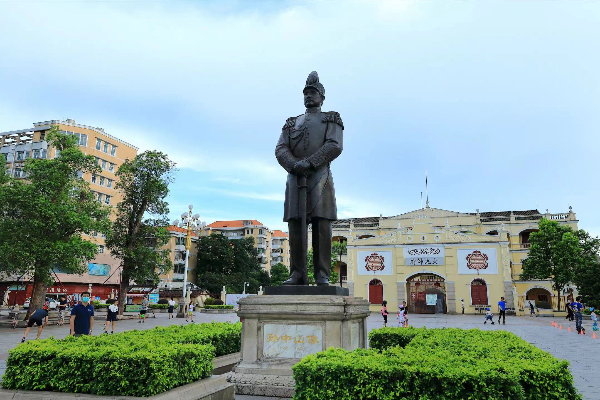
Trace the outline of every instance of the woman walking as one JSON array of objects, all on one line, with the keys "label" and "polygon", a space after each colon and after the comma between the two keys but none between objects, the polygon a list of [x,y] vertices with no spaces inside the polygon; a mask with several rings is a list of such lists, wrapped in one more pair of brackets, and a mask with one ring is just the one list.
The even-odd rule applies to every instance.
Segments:
[{"label": "woman walking", "polygon": [[382,306],[382,314],[384,321],[384,327],[388,326],[387,325],[388,312],[387,309],[387,301],[383,301]]},{"label": "woman walking", "polygon": [[168,309],[169,319],[174,318],[173,314],[174,312],[175,302],[173,298],[174,297],[171,297],[168,303]]},{"label": "woman walking", "polygon": [[573,308],[570,302],[567,302],[566,305],[567,314],[566,319],[569,321],[573,321],[574,319],[574,315]]}]

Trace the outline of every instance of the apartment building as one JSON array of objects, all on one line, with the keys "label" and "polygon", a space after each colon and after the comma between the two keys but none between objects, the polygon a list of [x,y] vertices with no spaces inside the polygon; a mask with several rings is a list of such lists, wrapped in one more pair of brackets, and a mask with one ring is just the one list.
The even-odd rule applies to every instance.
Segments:
[{"label": "apartment building", "polygon": [[[173,264],[173,269],[165,274],[161,274],[159,288],[162,291],[176,291],[179,293],[171,295],[181,297],[185,271],[185,256],[186,254],[185,243],[187,235],[187,229],[172,225],[167,228],[171,236],[169,242],[165,247],[171,250],[171,261]],[[189,255],[187,277],[187,282],[191,284],[195,284],[196,280],[197,252],[197,245],[198,237],[195,233],[191,233],[191,244]],[[163,297],[171,297],[169,296],[160,296]]]},{"label": "apartment building", "polygon": [[[106,132],[101,128],[78,124],[72,119],[35,122],[32,127],[4,132],[0,132],[0,151],[6,162],[6,173],[17,179],[27,179],[23,169],[25,161],[29,158],[54,158],[60,156],[59,151],[50,146],[45,138],[52,126],[58,126],[61,131],[77,137],[79,147],[86,154],[94,156],[102,171],[96,174],[82,173],[81,177],[90,183],[90,187],[98,201],[108,206],[116,206],[122,199],[122,195],[114,188],[117,180],[115,173],[125,160],[132,159],[137,155],[138,148]],[[70,295],[91,289],[94,297],[106,298],[117,290],[120,278],[120,261],[111,256],[105,245],[105,235],[97,231],[85,237],[99,245],[99,253],[96,258],[90,262],[88,273],[81,276],[61,273],[59,265],[57,269],[57,283],[48,290],[48,294],[65,293]],[[27,284],[14,286],[15,291],[23,290],[27,291]],[[24,293],[21,297],[26,297]]]},{"label": "apartment building", "polygon": [[290,259],[289,236],[287,233],[280,230],[274,230],[271,234],[271,266],[280,263],[286,265],[289,270],[290,264]]}]

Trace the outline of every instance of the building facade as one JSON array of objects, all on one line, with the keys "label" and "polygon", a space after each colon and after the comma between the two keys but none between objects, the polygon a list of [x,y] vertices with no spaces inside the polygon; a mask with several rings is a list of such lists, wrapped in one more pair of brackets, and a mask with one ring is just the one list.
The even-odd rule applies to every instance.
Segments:
[{"label": "building facade", "polygon": [[284,264],[289,270],[290,264],[290,259],[289,236],[287,233],[280,230],[274,230],[271,234],[271,266],[280,263]]},{"label": "building facade", "polygon": [[[169,242],[165,247],[171,251],[171,261],[173,265],[173,269],[167,273],[160,275],[159,289],[162,291],[177,291],[181,293],[183,288],[185,269],[185,258],[186,254],[185,243],[187,235],[187,229],[181,227],[170,225],[168,229],[171,235]],[[189,251],[189,255],[187,277],[187,281],[190,285],[196,284],[197,250],[197,246],[198,236],[192,232],[191,237],[192,244]]]},{"label": "building facade", "polygon": [[[86,154],[94,156],[102,171],[97,174],[84,173],[80,176],[88,182],[98,201],[110,207],[116,206],[122,199],[122,195],[115,187],[117,180],[115,173],[124,161],[135,158],[138,148],[120,139],[105,132],[105,129],[78,124],[72,119],[54,120],[33,123],[34,127],[4,132],[0,132],[0,151],[6,162],[7,174],[18,179],[27,179],[23,169],[25,160],[29,158],[54,158],[60,156],[59,152],[48,144],[45,138],[52,126],[57,126],[63,132],[77,137],[79,148]],[[56,284],[48,289],[48,295],[52,296],[58,290],[72,295],[91,289],[100,299],[105,299],[117,290],[120,280],[120,261],[111,256],[105,245],[105,234],[93,231],[91,235],[83,237],[97,244],[99,252],[96,258],[88,264],[88,273],[81,275],[66,274],[61,272],[59,266],[56,271]],[[15,284],[11,286],[16,292],[22,292],[19,298],[27,298],[27,283]],[[115,217],[111,212],[111,219]]]},{"label": "building facade", "polygon": [[348,254],[342,257],[342,274],[346,269],[347,279],[346,284],[352,295],[365,298],[370,302],[372,311],[380,311],[382,301],[387,300],[389,310],[396,310],[403,301],[407,302],[409,313],[462,313],[461,299],[465,304],[465,313],[479,313],[489,306],[497,313],[497,302],[504,296],[508,307],[518,314],[526,313],[529,302],[533,302],[542,312],[557,310],[559,296],[562,310],[569,292],[557,293],[552,290],[551,281],[521,281],[522,261],[528,254],[530,234],[538,230],[538,222],[543,217],[577,229],[577,220],[574,211],[557,214],[541,213],[537,210],[498,212],[461,213],[428,207],[393,217],[361,218],[335,221],[333,225],[333,241],[347,241]]}]

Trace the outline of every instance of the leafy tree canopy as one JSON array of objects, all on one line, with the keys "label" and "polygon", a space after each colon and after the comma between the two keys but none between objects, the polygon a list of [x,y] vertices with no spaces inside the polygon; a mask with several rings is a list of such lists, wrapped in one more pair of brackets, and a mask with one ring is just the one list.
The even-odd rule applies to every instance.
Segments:
[{"label": "leafy tree canopy", "polygon": [[52,159],[27,159],[23,169],[27,176],[27,181],[14,179],[5,175],[3,161],[0,182],[0,269],[5,273],[31,276],[34,284],[34,292],[30,309],[41,307],[48,286],[53,283],[53,269],[57,267],[66,272],[80,274],[88,270],[87,263],[97,255],[97,246],[93,242],[83,239],[82,235],[96,231],[107,232],[110,226],[109,209],[95,200],[88,183],[81,178],[81,173],[98,173],[99,169],[93,156],[84,154],[77,145],[76,137],[61,132],[58,127],[54,125],[46,136],[49,145],[60,151],[60,155]]},{"label": "leafy tree canopy", "polygon": [[246,292],[256,293],[260,286],[268,286],[270,279],[268,273],[262,268],[258,258],[258,253],[254,245],[254,239],[250,237],[241,239],[230,240],[221,234],[214,234],[204,237],[200,237],[198,241],[198,252],[197,285],[213,294],[220,293],[224,285],[228,293],[242,293],[244,289],[244,282],[250,283],[246,288]]},{"label": "leafy tree canopy", "polygon": [[125,303],[125,296],[132,284],[145,285],[156,285],[159,281],[159,275],[171,270],[170,250],[163,247],[168,243],[170,235],[167,229],[169,208],[165,199],[169,192],[169,185],[173,180],[176,165],[164,154],[157,151],[145,151],[131,160],[125,161],[119,168],[116,174],[118,181],[115,187],[123,193],[123,200],[117,205],[116,218],[107,236],[106,242],[111,254],[121,260],[122,270],[120,293],[120,309]]},{"label": "leafy tree canopy", "polygon": [[271,267],[270,286],[280,286],[283,282],[289,278],[290,273],[288,267],[281,263],[277,263]]}]

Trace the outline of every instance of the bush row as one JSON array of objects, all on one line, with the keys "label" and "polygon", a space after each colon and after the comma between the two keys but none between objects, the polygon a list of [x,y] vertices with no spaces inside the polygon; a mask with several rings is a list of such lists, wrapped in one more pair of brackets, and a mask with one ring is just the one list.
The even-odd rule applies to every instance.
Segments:
[{"label": "bush row", "polygon": [[224,304],[222,300],[213,298],[212,297],[208,297],[204,299],[204,305],[222,305]]},{"label": "bush row", "polygon": [[235,307],[232,305],[204,305],[204,309],[232,309]]},{"label": "bush row", "polygon": [[504,331],[490,331],[451,329],[384,328],[370,333],[372,349],[350,352],[340,349],[332,349],[306,357],[293,367],[296,384],[294,400],[355,399],[374,399],[381,400],[404,399],[452,400],[467,399],[508,399],[512,400],[581,399],[574,386],[572,376],[568,369],[568,362],[556,359],[548,353],[538,349],[511,333]]},{"label": "bush row", "polygon": [[161,327],[144,331],[130,331],[113,335],[71,337],[61,340],[50,339],[26,342],[9,351],[6,372],[1,385],[6,389],[39,390],[110,395],[151,396],[212,375],[214,357],[241,351],[241,324],[219,323],[180,326]]}]

